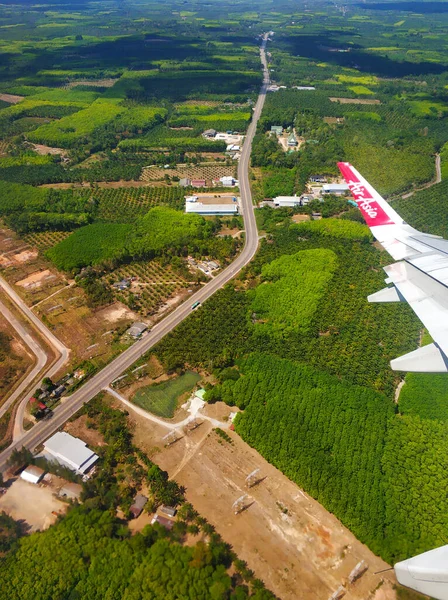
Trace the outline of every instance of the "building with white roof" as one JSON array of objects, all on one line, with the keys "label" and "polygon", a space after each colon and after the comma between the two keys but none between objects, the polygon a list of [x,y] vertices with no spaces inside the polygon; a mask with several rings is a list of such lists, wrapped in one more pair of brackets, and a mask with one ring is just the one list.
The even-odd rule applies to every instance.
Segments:
[{"label": "building with white roof", "polygon": [[340,195],[344,194],[349,191],[349,188],[347,184],[330,183],[328,184],[324,184],[322,187],[322,194],[331,194]]},{"label": "building with white roof", "polygon": [[26,481],[34,484],[38,484],[41,480],[45,474],[44,470],[34,465],[29,465],[20,473],[20,478]]},{"label": "building with white roof", "polygon": [[76,438],[65,432],[57,432],[43,444],[45,452],[55,458],[61,464],[68,467],[79,474],[84,474],[92,467],[99,457],[91,450],[87,446],[82,440]]},{"label": "building with white roof", "polygon": [[186,202],[185,207],[185,213],[194,213],[199,214],[204,216],[227,215],[238,215],[238,205],[236,202],[231,204],[204,204],[200,202]]},{"label": "building with white roof", "polygon": [[274,197],[273,202],[275,206],[284,207],[292,207],[301,206],[301,201],[300,197],[296,196],[279,196],[275,198]]}]

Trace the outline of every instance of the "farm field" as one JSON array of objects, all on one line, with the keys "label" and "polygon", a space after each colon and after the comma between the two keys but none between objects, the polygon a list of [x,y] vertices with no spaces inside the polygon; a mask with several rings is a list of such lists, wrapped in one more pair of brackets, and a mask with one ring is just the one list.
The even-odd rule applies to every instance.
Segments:
[{"label": "farm field", "polygon": [[[397,600],[396,592],[392,589],[393,577],[390,573],[373,574],[387,566],[357,540],[337,519],[261,457],[236,434],[225,429],[232,442],[226,441],[216,434],[207,421],[168,448],[163,448],[163,438],[169,430],[138,415],[130,410],[128,418],[136,445],[150,455],[154,461],[186,488],[187,499],[214,525],[226,542],[230,543],[241,558],[247,561],[258,577],[262,578],[268,588],[275,589],[278,596],[287,600],[296,600],[298,595],[305,600],[326,600],[359,561],[366,560],[370,570],[353,586],[349,587],[345,597],[351,600],[365,600],[368,596],[375,600]],[[223,428],[232,408],[219,403],[205,409],[216,418],[223,420]],[[248,508],[242,514],[234,515],[231,506],[244,493],[248,494]],[[260,476],[264,480],[249,490],[245,487],[245,478],[256,468],[260,468]],[[374,595],[377,585],[385,595]],[[113,400],[114,407],[120,405]]]},{"label": "farm field", "polygon": [[136,262],[120,267],[111,273],[103,277],[103,281],[111,285],[122,280],[129,280],[130,286],[123,290],[114,290],[115,299],[120,301],[127,305],[132,307],[132,310],[146,316],[154,315],[161,310],[169,308],[170,304],[169,300],[185,293],[187,289],[196,284],[192,281],[188,281],[169,265],[163,265],[156,260],[144,262]]},{"label": "farm field", "polygon": [[179,401],[187,392],[191,392],[196,383],[200,380],[200,375],[192,371],[188,371],[181,375],[163,382],[149,386],[139,388],[132,396],[131,401],[138,406],[158,416],[166,418],[172,418],[178,406]]},{"label": "farm field", "polygon": [[164,169],[156,167],[149,167],[143,168],[141,176],[141,181],[162,181],[165,176],[182,178],[206,180],[208,187],[212,187],[212,181],[225,176],[235,176],[236,169],[236,165],[230,165],[220,164],[216,163],[203,163],[195,166],[183,165],[179,165],[174,169],[172,168]]}]

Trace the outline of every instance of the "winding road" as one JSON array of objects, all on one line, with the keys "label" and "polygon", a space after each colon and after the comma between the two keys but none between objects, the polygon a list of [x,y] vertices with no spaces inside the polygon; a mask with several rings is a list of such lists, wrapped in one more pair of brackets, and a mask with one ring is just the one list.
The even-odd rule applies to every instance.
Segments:
[{"label": "winding road", "polygon": [[[263,69],[263,81],[258,98],[253,110],[253,116],[247,132],[238,167],[238,173],[242,211],[245,227],[245,242],[243,250],[229,266],[215,277],[165,318],[153,327],[149,333],[121,354],[58,406],[50,420],[37,423],[32,429],[24,434],[0,454],[0,471],[5,472],[8,466],[8,460],[13,450],[23,447],[33,450],[59,429],[68,419],[109,384],[192,313],[192,303],[198,302],[203,303],[237,275],[242,268],[250,262],[258,248],[258,233],[253,206],[248,172],[252,143],[264,103],[269,82],[269,72],[267,66],[265,49],[269,34],[264,34],[260,48],[260,57]],[[40,322],[34,314],[28,309],[34,319]]]},{"label": "winding road", "polygon": [[[23,315],[25,319],[35,327],[55,352],[58,358],[44,373],[43,369],[48,364],[48,356],[46,352],[4,304],[0,306],[2,313],[14,328],[18,334],[36,357],[36,364],[17,388],[0,407],[0,417],[4,415],[21,395],[28,391],[32,384],[37,386],[39,382],[38,377],[51,377],[59,371],[68,360],[70,351],[31,310],[13,288],[0,275],[0,288],[8,295],[10,299]],[[21,438],[25,432],[23,428],[23,419],[29,395],[28,392],[22,399],[18,406],[15,419],[13,437],[14,441]]]}]

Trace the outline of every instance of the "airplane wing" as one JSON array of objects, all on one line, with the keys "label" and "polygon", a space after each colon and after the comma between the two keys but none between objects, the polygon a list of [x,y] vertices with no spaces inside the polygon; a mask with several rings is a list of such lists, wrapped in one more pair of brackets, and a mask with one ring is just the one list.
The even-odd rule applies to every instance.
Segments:
[{"label": "airplane wing", "polygon": [[386,282],[390,286],[369,296],[368,302],[390,302],[399,301],[408,302],[411,307],[432,336],[435,342],[391,361],[391,366],[393,370],[420,372],[448,372],[448,241],[440,237],[422,233],[408,225],[350,163],[340,162],[338,166],[373,235],[396,262],[384,268],[387,275]]}]

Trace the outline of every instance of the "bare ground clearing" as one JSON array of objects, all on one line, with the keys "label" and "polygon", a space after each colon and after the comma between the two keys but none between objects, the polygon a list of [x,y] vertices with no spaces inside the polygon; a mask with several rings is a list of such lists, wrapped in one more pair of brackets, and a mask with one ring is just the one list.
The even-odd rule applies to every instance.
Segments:
[{"label": "bare ground clearing", "polygon": [[5,93],[0,93],[0,100],[12,104],[16,104],[24,100],[26,98],[23,96]]},{"label": "bare ground clearing", "polygon": [[[135,443],[182,485],[186,487],[187,500],[214,525],[223,538],[233,546],[239,557],[245,560],[266,585],[284,600],[325,600],[342,584],[346,583],[348,575],[359,561],[364,560],[369,564],[368,570],[354,585],[348,585],[345,597],[350,600],[364,600],[375,597],[375,589],[384,581],[381,594],[376,599],[395,600],[396,596],[390,585],[396,580],[390,572],[377,575],[373,574],[388,566],[355,538],[336,518],[289,480],[231,431],[232,443],[225,441],[212,431],[210,423],[204,422],[200,427],[184,436],[168,448],[164,448],[163,436],[168,432],[165,428],[133,413],[128,416],[133,433]],[[245,489],[245,477],[258,467],[264,480],[249,490]],[[246,492],[249,507],[238,515],[234,515],[232,503]]]},{"label": "bare ground clearing", "polygon": [[58,155],[65,156],[67,155],[67,151],[61,148],[55,147],[50,147],[45,145],[37,144],[31,144],[34,151],[39,154],[42,155]]},{"label": "bare ground clearing", "polygon": [[381,101],[377,99],[371,99],[351,98],[347,98],[331,97],[328,99],[332,102],[338,102],[342,104],[354,104],[375,105],[381,104]]},{"label": "bare ground clearing", "polygon": [[20,479],[16,479],[12,484],[4,495],[0,496],[0,510],[4,511],[16,520],[24,520],[30,527],[30,531],[42,530],[46,529],[56,521],[57,515],[65,513],[68,505],[60,501],[53,495],[54,491],[52,488],[43,484],[37,485],[32,484]]}]

